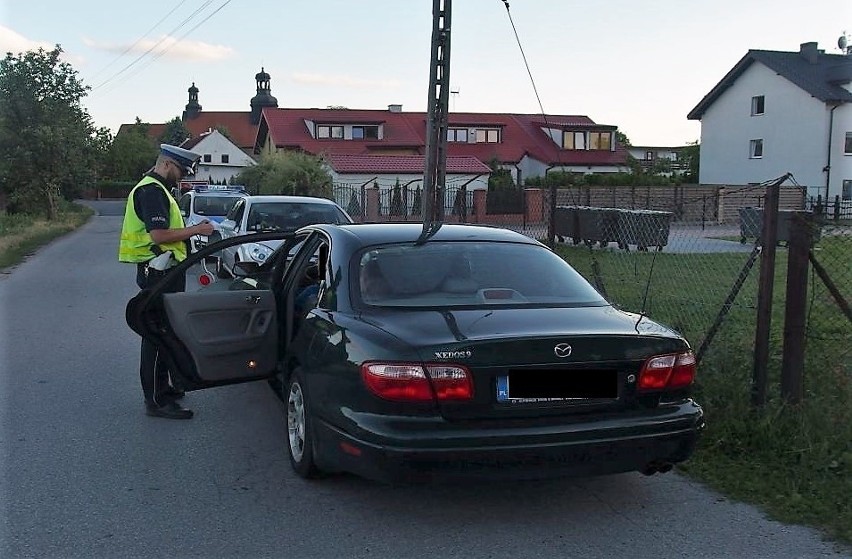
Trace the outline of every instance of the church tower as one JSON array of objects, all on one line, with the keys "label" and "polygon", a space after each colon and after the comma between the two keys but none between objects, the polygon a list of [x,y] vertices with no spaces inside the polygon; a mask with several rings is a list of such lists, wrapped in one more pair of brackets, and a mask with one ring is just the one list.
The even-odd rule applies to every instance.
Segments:
[{"label": "church tower", "polygon": [[256,95],[252,98],[250,103],[251,109],[251,124],[258,124],[260,120],[261,112],[264,107],[278,107],[277,99],[271,95],[270,76],[262,67],[260,72],[255,77],[257,86]]},{"label": "church tower", "polygon": [[193,82],[190,88],[188,88],[189,99],[184,111],[182,119],[185,121],[195,118],[201,112],[202,108],[198,101],[198,94],[199,90]]}]

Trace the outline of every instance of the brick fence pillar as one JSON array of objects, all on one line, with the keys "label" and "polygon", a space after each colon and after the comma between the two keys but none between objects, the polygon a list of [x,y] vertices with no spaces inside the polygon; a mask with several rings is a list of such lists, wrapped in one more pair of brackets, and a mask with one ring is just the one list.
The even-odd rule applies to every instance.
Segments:
[{"label": "brick fence pillar", "polygon": [[472,216],[472,222],[477,223],[484,223],[487,209],[487,190],[474,190],[473,195],[474,212]]},{"label": "brick fence pillar", "polygon": [[544,198],[542,189],[532,188],[524,189],[526,214],[526,221],[529,223],[539,223],[543,221],[543,202]]},{"label": "brick fence pillar", "polygon": [[366,218],[367,222],[374,222],[378,221],[379,213],[379,188],[366,188]]}]

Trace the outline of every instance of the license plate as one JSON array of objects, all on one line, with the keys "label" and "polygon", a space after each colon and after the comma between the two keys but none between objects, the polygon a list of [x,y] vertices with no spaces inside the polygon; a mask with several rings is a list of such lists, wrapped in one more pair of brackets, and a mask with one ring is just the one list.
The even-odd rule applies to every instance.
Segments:
[{"label": "license plate", "polygon": [[612,399],[618,398],[617,371],[608,370],[557,371],[553,370],[525,370],[521,371],[512,371],[507,375],[497,377],[497,402],[528,403],[560,401],[574,401]]}]

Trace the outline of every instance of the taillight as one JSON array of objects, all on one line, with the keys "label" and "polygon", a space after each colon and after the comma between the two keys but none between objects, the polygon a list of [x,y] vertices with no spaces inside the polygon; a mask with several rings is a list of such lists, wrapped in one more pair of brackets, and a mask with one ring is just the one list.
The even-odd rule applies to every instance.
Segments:
[{"label": "taillight", "polygon": [[470,400],[473,396],[473,383],[469,371],[462,366],[442,364],[429,364],[425,365],[408,363],[366,363],[361,366],[362,377],[369,390],[381,398],[395,401],[426,402],[436,400]]},{"label": "taillight", "polygon": [[473,398],[473,384],[471,376],[469,372],[466,368],[455,365],[433,364],[427,364],[426,368],[430,379],[434,388],[436,396],[439,401],[452,400],[469,400]]},{"label": "taillight", "polygon": [[645,361],[639,375],[638,390],[660,390],[668,388],[679,388],[691,385],[694,379],[696,371],[696,360],[694,355],[691,351],[677,354],[660,355],[652,357]]}]

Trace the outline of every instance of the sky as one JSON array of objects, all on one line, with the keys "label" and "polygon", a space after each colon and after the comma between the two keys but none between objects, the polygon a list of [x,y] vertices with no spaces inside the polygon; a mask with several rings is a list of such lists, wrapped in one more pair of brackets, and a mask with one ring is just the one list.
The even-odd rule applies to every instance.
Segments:
[{"label": "sky", "polygon": [[[92,88],[83,103],[97,125],[116,131],[122,122],[165,122],[182,113],[192,82],[199,88],[199,102],[207,111],[248,111],[256,86],[254,76],[263,67],[271,76],[272,93],[282,108],[343,106],[353,109],[386,109],[389,104],[401,104],[406,111],[424,111],[428,102],[433,0],[155,0],[120,2],[113,0],[0,0],[0,52],[17,52],[60,44],[82,82]],[[450,112],[541,113],[589,116],[596,123],[617,126],[636,146],[677,146],[700,139],[700,123],[685,116],[750,49],[798,51],[800,43],[816,41],[825,52],[840,54],[836,41],[844,31],[852,36],[852,0],[510,0],[508,13],[503,0],[455,0],[451,5]]]}]

